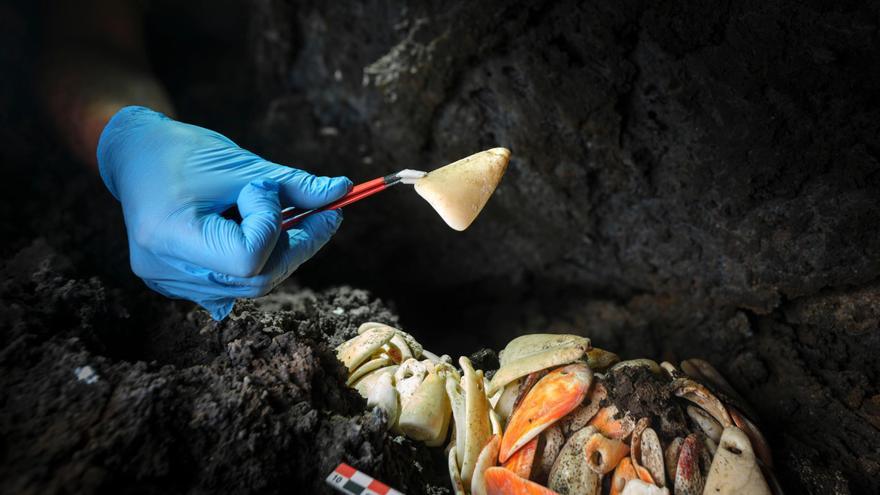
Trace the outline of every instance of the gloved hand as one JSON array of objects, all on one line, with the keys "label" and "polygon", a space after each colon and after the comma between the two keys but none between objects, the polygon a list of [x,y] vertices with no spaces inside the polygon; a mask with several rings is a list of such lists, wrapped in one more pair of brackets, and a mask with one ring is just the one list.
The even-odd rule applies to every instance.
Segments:
[{"label": "gloved hand", "polygon": [[[106,126],[100,138],[97,153],[100,173],[109,190],[122,204],[128,235],[132,270],[152,289],[167,296],[191,300],[205,307],[217,321],[228,315],[237,297],[257,297],[267,293],[322,247],[336,231],[342,219],[340,211],[328,211],[308,216],[287,233],[280,230],[282,207],[314,208],[328,203],[346,194],[351,188],[351,181],[344,177],[317,177],[303,171],[269,162],[241,148],[224,136],[203,128],[178,122],[144,107],[126,107],[119,111]],[[242,218],[241,223],[222,217],[221,213],[236,204]]]}]

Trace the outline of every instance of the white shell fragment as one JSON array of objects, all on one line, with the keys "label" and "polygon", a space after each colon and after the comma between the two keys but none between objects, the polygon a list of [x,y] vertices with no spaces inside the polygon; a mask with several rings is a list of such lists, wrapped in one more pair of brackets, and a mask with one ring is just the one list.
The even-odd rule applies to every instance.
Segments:
[{"label": "white shell fragment", "polygon": [[561,495],[599,495],[601,487],[601,476],[592,470],[589,466],[584,451],[585,446],[590,437],[598,431],[592,427],[586,427],[574,433],[565,444],[556,459],[550,471],[548,482],[548,487]]},{"label": "white shell fragment", "polygon": [[607,391],[601,383],[596,383],[587,397],[581,405],[560,421],[564,434],[569,435],[585,427],[593,418],[601,408],[601,403],[607,398]]},{"label": "white shell fragment", "polygon": [[373,371],[392,365],[393,361],[387,356],[381,356],[365,363],[360,366],[352,373],[350,375],[346,383],[349,386],[357,382],[359,379]]},{"label": "white shell fragment", "polygon": [[666,488],[662,488],[638,479],[634,479],[627,482],[621,494],[622,495],[669,495],[669,490]]},{"label": "white shell fragment", "polygon": [[767,495],[771,493],[758,465],[754,452],[747,436],[743,431],[735,427],[729,427],[724,429],[718,449],[711,466],[706,482],[704,493],[727,495],[740,494]]},{"label": "white shell fragment", "polygon": [[460,471],[457,460],[456,449],[456,444],[452,442],[448,455],[448,468],[455,495],[466,495],[466,493],[463,482],[460,475]]},{"label": "white shell fragment", "polygon": [[378,379],[384,374],[389,374],[393,377],[398,367],[397,365],[392,365],[380,369],[367,374],[353,385],[362,397],[368,398],[370,391],[375,387],[378,382]]},{"label": "white shell fragment", "polygon": [[720,440],[723,430],[722,426],[708,413],[700,408],[693,406],[687,406],[686,410],[688,415],[700,428],[707,436],[710,439],[716,443]]},{"label": "white shell fragment", "polygon": [[427,176],[415,181],[415,191],[430,204],[450,227],[459,231],[465,230],[473,222],[495,190],[506,170],[510,155],[510,151],[504,148],[493,148],[470,156],[430,172]]},{"label": "white shell fragment", "polygon": [[655,361],[643,358],[633,359],[618,362],[609,368],[608,372],[630,367],[643,367],[648,369],[655,374],[661,374],[663,370]]},{"label": "white shell fragment", "polygon": [[655,431],[651,428],[647,428],[641,433],[640,454],[639,463],[647,469],[655,483],[660,487],[664,487],[666,484],[664,472],[664,460],[662,448],[659,438]]},{"label": "white shell fragment", "polygon": [[514,380],[534,372],[574,362],[582,358],[590,348],[590,339],[576,335],[562,334],[532,334],[519,337],[511,341],[500,353],[500,367],[491,380],[488,392],[491,396],[496,391]]},{"label": "white shell fragment", "polygon": [[465,420],[466,428],[464,437],[458,437],[457,442],[464,444],[463,455],[460,463],[462,483],[469,487],[478,456],[491,436],[491,426],[489,414],[490,407],[483,384],[483,374],[481,370],[474,370],[469,359],[461,356],[459,363],[463,371],[461,383],[464,392]]},{"label": "white shell fragment", "polygon": [[718,423],[724,427],[735,426],[726,408],[722,402],[703,385],[686,376],[682,376],[674,379],[673,386],[674,394],[691,401],[699,406],[713,417]]},{"label": "white shell fragment", "polygon": [[415,440],[426,442],[436,442],[441,435],[445,436],[445,429],[448,425],[448,416],[449,404],[445,389],[445,379],[432,369],[427,375],[407,401],[403,403],[398,424],[401,431],[407,436]]},{"label": "white shell fragment", "polygon": [[367,330],[353,339],[348,341],[337,348],[337,357],[348,369],[351,374],[358,366],[368,360],[370,356],[388,342],[395,334],[395,329],[388,327],[375,327]]},{"label": "white shell fragment", "polygon": [[389,425],[394,425],[399,415],[399,409],[398,394],[392,383],[392,376],[387,373],[380,375],[375,385],[369,392],[367,399],[368,406],[373,407],[378,407],[385,411]]},{"label": "white shell fragment", "polygon": [[[518,379],[507,384],[501,391],[495,406],[495,409],[505,423],[512,413],[514,408],[514,406],[522,380]],[[490,386],[486,388],[491,390],[491,383]]]},{"label": "white shell fragment", "polygon": [[548,476],[561,450],[565,443],[565,437],[559,425],[558,424],[550,427],[542,434],[543,438],[543,442],[540,457],[538,460],[538,472],[543,476]]}]

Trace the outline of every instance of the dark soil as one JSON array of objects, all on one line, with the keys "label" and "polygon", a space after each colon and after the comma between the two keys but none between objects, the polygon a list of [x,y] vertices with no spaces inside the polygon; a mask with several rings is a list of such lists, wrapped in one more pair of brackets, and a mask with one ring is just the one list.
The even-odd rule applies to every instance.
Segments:
[{"label": "dark soil", "polygon": [[65,260],[40,239],[10,260],[2,270],[0,318],[5,329],[0,360],[2,457],[0,493],[195,493],[290,492],[293,487],[306,488],[312,493],[330,492],[321,482],[339,462],[348,462],[410,493],[424,493],[430,481],[446,484],[425,447],[386,433],[385,417],[366,411],[364,401],[344,384],[345,371],[331,347],[354,335],[358,325],[368,319],[396,323],[396,318],[366,292],[343,288],[320,293],[280,291],[256,303],[239,303],[233,316],[221,323],[212,322],[203,311],[179,304],[156,305],[156,326],[132,328],[131,308],[97,280],[74,279],[64,270]]},{"label": "dark soil", "polygon": [[605,401],[616,406],[620,414],[628,413],[636,420],[647,417],[650,421],[650,425],[664,441],[669,441],[676,437],[685,437],[689,431],[684,412],[673,393],[670,378],[663,376],[659,376],[642,367],[623,367],[605,373],[601,381],[608,393]]},{"label": "dark soil", "polygon": [[[363,401],[343,387],[329,348],[367,319],[398,320],[431,350],[455,356],[495,347],[525,332],[562,331],[582,334],[625,358],[703,358],[714,364],[755,409],[774,452],[778,476],[789,493],[880,493],[880,214],[880,6],[871,2],[670,2],[369,1],[360,3],[271,0],[170,2],[150,2],[150,54],[185,120],[216,129],[272,160],[363,180],[405,167],[428,169],[494,145],[514,150],[508,175],[480,218],[466,233],[454,233],[416,196],[401,188],[347,209],[345,225],[332,244],[297,273],[297,280],[266,301],[238,304],[234,319],[216,325],[188,303],[169,301],[147,291],[128,269],[125,235],[117,205],[96,178],[71,163],[40,120],[30,81],[40,33],[34,2],[0,2],[0,197],[0,251],[5,259],[0,288],[0,489],[4,493],[128,493],[289,492],[318,485],[335,462],[345,459],[413,494],[429,489],[414,479],[446,471],[420,447],[388,440],[380,417],[362,411]],[[360,287],[394,305],[392,313],[372,295],[338,286]],[[80,380],[87,365],[99,378],[92,384]]]}]

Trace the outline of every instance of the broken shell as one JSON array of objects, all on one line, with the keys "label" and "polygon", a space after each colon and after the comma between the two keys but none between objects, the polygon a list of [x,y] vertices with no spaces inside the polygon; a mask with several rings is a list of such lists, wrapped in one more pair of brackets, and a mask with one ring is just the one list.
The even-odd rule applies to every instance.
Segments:
[{"label": "broken shell", "polygon": [[588,395],[589,401],[584,402],[562,420],[561,425],[565,434],[569,435],[587,426],[600,409],[600,403],[605,400],[607,396],[607,392],[604,386],[597,381]]},{"label": "broken shell", "polygon": [[337,348],[337,357],[346,367],[350,373],[372,356],[377,350],[390,341],[397,331],[390,327],[375,327],[367,330],[363,333],[352,339],[344,343]]},{"label": "broken shell", "polygon": [[460,474],[460,470],[458,465],[456,452],[455,443],[451,443],[448,455],[448,468],[453,488],[456,495],[467,495]]},{"label": "broken shell", "polygon": [[360,366],[351,374],[346,382],[346,386],[351,386],[364,376],[369,373],[378,369],[386,367],[395,363],[387,356],[384,355],[366,362]]},{"label": "broken shell", "polygon": [[619,362],[620,358],[617,354],[598,348],[591,348],[586,354],[587,362],[591,369],[597,372],[602,372]]},{"label": "broken shell", "polygon": [[677,464],[674,480],[674,493],[677,495],[702,495],[704,486],[704,479],[703,474],[700,469],[700,460],[702,444],[694,433],[686,437],[682,445]]},{"label": "broken shell", "polygon": [[506,170],[510,155],[510,151],[504,148],[493,148],[470,156],[430,172],[428,175],[415,182],[415,191],[430,204],[450,227],[459,231],[465,230],[476,218],[496,188]]},{"label": "broken shell", "polygon": [[721,425],[705,411],[697,407],[688,405],[686,409],[688,415],[710,439],[717,443],[720,440],[723,429]]},{"label": "broken shell", "polygon": [[550,426],[540,437],[542,441],[539,447],[537,471],[535,479],[541,481],[546,481],[547,478],[558,455],[565,443],[565,438],[559,425]]},{"label": "broken shell", "polygon": [[500,391],[500,395],[494,407],[505,423],[510,416],[514,408],[514,404],[517,398],[519,388],[522,382],[522,379],[518,379],[509,383]]},{"label": "broken shell", "polygon": [[514,452],[571,411],[584,399],[592,380],[592,371],[584,364],[572,364],[552,371],[539,381],[529,392],[521,405],[513,412],[502,440],[500,461],[505,462]]},{"label": "broken shell", "polygon": [[389,373],[383,373],[377,379],[373,387],[371,388],[367,397],[367,405],[370,407],[377,407],[383,410],[386,414],[389,428],[394,426],[397,422],[399,414],[399,407],[398,394],[392,382],[392,375]]},{"label": "broken shell", "polygon": [[491,427],[489,413],[490,408],[483,384],[483,376],[482,371],[475,371],[469,359],[461,356],[459,363],[463,371],[461,382],[464,393],[464,407],[466,427],[464,437],[459,437],[457,441],[464,444],[461,463],[461,472],[462,482],[469,487],[477,458],[491,435]]},{"label": "broken shell", "polygon": [[486,495],[486,489],[485,472],[489,467],[494,467],[497,463],[498,452],[500,448],[500,444],[501,438],[499,434],[494,434],[481,451],[476,463],[471,483],[471,495]]},{"label": "broken shell", "polygon": [[637,421],[630,437],[630,448],[632,460],[635,466],[640,465],[641,453],[641,440],[642,432],[650,426],[650,418],[644,417]]},{"label": "broken shell", "polygon": [[439,437],[441,444],[445,433],[451,411],[448,398],[445,389],[445,379],[432,370],[428,374],[408,400],[402,402],[401,412],[398,422],[399,429],[407,436],[415,440],[436,443]]},{"label": "broken shell", "polygon": [[666,474],[669,480],[674,483],[677,470],[677,464],[681,448],[684,442],[684,438],[680,437],[676,437],[670,442],[665,451],[664,456],[664,465],[666,470]]},{"label": "broken shell", "polygon": [[457,379],[451,375],[447,375],[445,384],[448,397],[452,411],[454,428],[452,434],[455,440],[453,450],[455,450],[457,459],[462,459],[464,455],[465,440],[467,436],[466,428],[467,429],[464,393],[460,384],[460,379]]},{"label": "broken shell", "polygon": [[669,495],[669,490],[666,488],[662,488],[650,483],[637,479],[632,479],[627,482],[621,494],[622,495]]},{"label": "broken shell", "polygon": [[592,419],[589,424],[597,428],[601,433],[607,437],[615,439],[622,439],[629,435],[635,428],[635,421],[628,412],[622,415],[619,419],[614,419],[618,414],[618,409],[614,404],[601,408]]},{"label": "broken shell", "polygon": [[724,430],[716,455],[713,461],[706,481],[705,492],[715,494],[736,494],[745,493],[755,495],[770,495],[770,489],[761,472],[748,437],[743,431],[735,427],[729,427]]},{"label": "broken shell", "polygon": [[491,431],[493,435],[502,435],[503,433],[502,421],[500,417],[496,411],[490,407],[489,412],[490,423],[491,427]]},{"label": "broken shell", "polygon": [[588,466],[597,473],[604,475],[613,470],[621,460],[628,454],[630,450],[628,446],[620,440],[610,439],[597,432],[589,438],[585,446],[584,451]]},{"label": "broken shell", "polygon": [[430,447],[441,446],[449,435],[449,427],[452,420],[451,405],[448,394],[445,390],[446,379],[450,377],[455,380],[460,380],[460,375],[457,370],[445,361],[440,361],[434,365],[433,373],[435,373],[441,381],[443,392],[446,396],[446,400],[447,408],[443,416],[443,422],[441,426],[439,435],[432,439],[425,441],[425,444]]},{"label": "broken shell", "polygon": [[376,322],[372,322],[367,322],[363,323],[358,327],[357,334],[360,335],[364,333],[364,332],[373,328],[379,327],[383,327],[394,328],[384,323]]},{"label": "broken shell", "polygon": [[661,368],[668,374],[671,379],[676,379],[685,375],[672,364],[666,361],[660,363]]},{"label": "broken shell", "polygon": [[540,437],[535,437],[514,453],[507,461],[502,464],[504,468],[514,472],[519,476],[526,479],[530,479],[532,474],[533,465]]},{"label": "broken shell", "polygon": [[612,366],[608,372],[630,367],[643,367],[655,374],[661,374],[663,370],[655,361],[648,359],[633,359],[629,360],[621,361]]},{"label": "broken shell", "polygon": [[365,375],[353,385],[355,389],[362,397],[367,398],[370,392],[377,382],[380,376],[384,374],[389,374],[393,377],[399,365],[391,365],[374,371]]},{"label": "broken shell", "polygon": [[664,460],[662,446],[656,432],[651,428],[646,428],[641,434],[639,462],[650,474],[656,485],[660,487],[666,487],[664,472]]},{"label": "broken shell", "polygon": [[562,495],[599,495],[601,487],[601,476],[588,467],[586,458],[583,453],[585,445],[589,439],[597,430],[592,427],[586,427],[574,433],[563,446],[552,467],[548,479],[548,487]]},{"label": "broken shell", "polygon": [[492,467],[487,469],[485,475],[487,491],[487,495],[558,495],[557,493],[534,482],[521,478],[511,471],[500,467]]},{"label": "broken shell", "polygon": [[723,403],[703,385],[689,377],[685,376],[681,376],[673,380],[672,387],[675,395],[686,399],[698,405],[709,414],[725,428],[733,425],[732,419]]},{"label": "broken shell", "polygon": [[413,336],[408,333],[398,329],[395,329],[396,333],[396,337],[400,337],[406,344],[409,348],[414,358],[420,358],[424,355],[424,350],[422,346]]},{"label": "broken shell", "polygon": [[395,349],[388,349],[389,355],[394,355],[397,364],[411,357],[420,358],[423,354],[424,350],[422,346],[408,333],[383,323],[375,322],[367,322],[360,325],[357,332],[359,336],[370,330],[379,328],[384,329],[389,329],[394,331],[394,335],[388,344],[385,344],[386,348],[393,346]]},{"label": "broken shell", "polygon": [[441,357],[425,349],[422,350],[422,355],[436,364],[437,363],[446,362],[450,362],[449,356],[445,355]]},{"label": "broken shell", "polygon": [[502,368],[517,361],[530,358],[549,350],[558,350],[564,348],[575,347],[580,348],[585,352],[590,349],[590,339],[578,335],[568,334],[528,334],[516,338],[510,341],[499,354],[500,366]]},{"label": "broken shell", "polygon": [[411,358],[416,358],[412,350],[404,338],[400,334],[396,332],[389,342],[384,347],[388,348],[388,354],[395,358],[395,361],[399,363]]},{"label": "broken shell", "polygon": [[634,465],[629,457],[624,457],[617,466],[614,471],[610,485],[610,495],[618,495],[622,493],[628,483],[633,480],[641,480],[649,483],[653,483],[649,475],[646,470],[640,469]]},{"label": "broken shell", "polygon": [[411,358],[401,363],[394,375],[395,383],[395,387],[399,393],[401,405],[405,406],[411,397],[417,390],[428,374],[429,369],[434,367],[429,361],[421,362],[414,358]]},{"label": "broken shell", "polygon": [[745,416],[736,409],[732,407],[727,407],[736,427],[743,431],[748,437],[755,453],[763,464],[771,468],[773,467],[773,463],[772,454],[768,443],[758,427]]},{"label": "broken shell", "polygon": [[710,458],[710,463],[715,454],[717,450],[717,443],[706,435],[702,435],[702,440],[706,449],[709,460]]},{"label": "broken shell", "polygon": [[519,337],[511,341],[500,353],[500,368],[493,377],[489,392],[491,396],[495,391],[516,379],[537,371],[567,364],[581,359],[590,348],[590,340],[576,335],[562,334],[532,334]]}]

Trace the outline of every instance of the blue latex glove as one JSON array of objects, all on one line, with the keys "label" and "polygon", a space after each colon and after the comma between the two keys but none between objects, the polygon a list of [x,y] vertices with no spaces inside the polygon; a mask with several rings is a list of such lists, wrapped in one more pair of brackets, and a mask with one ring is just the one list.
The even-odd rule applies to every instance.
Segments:
[{"label": "blue latex glove", "polygon": [[[287,232],[281,232],[281,207],[315,208],[345,195],[351,188],[351,181],[344,177],[317,177],[303,171],[269,162],[241,148],[221,134],[199,127],[178,122],[144,107],[126,107],[119,111],[106,126],[100,138],[97,155],[101,175],[109,190],[122,204],[129,241],[131,268],[150,288],[166,296],[191,300],[205,307],[217,321],[228,315],[237,297],[256,297],[266,294],[321,248],[336,231],[342,219],[340,211],[329,211],[309,216]],[[236,204],[243,220],[239,223],[219,215]]]}]

